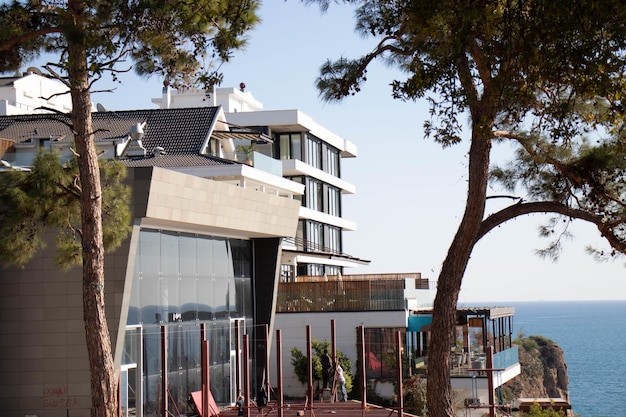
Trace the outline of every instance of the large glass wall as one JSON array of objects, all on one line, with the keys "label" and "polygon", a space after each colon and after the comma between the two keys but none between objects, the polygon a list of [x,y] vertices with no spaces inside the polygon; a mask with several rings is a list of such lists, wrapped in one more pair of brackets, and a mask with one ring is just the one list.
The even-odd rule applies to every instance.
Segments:
[{"label": "large glass wall", "polygon": [[209,354],[211,366],[211,391],[218,404],[234,403],[231,378],[235,346],[233,323],[237,320],[244,320],[247,328],[253,323],[252,276],[252,241],[218,238],[209,236],[148,229],[141,229],[139,237],[127,326],[141,326],[143,330],[143,354],[144,416],[157,415],[159,404],[162,366],[161,359],[161,336],[163,327],[167,328],[167,355],[168,385],[171,407],[183,412],[188,410],[187,398],[190,393],[201,389],[200,328],[204,322],[209,343]]}]

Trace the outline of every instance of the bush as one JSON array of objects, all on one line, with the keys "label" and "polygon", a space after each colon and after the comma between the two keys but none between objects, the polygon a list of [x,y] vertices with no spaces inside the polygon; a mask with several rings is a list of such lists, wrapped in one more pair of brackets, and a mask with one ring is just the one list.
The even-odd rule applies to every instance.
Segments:
[{"label": "bush", "polygon": [[[326,340],[322,342],[314,338],[311,343],[313,354],[312,360],[313,376],[313,380],[318,382],[322,380],[322,373],[321,356],[325,350],[331,352],[330,342]],[[290,351],[292,356],[291,362],[294,367],[295,373],[299,381],[303,384],[307,383],[307,356],[297,348],[293,347]],[[341,366],[344,372],[346,390],[349,399],[353,384],[352,385],[351,361],[342,353],[337,350],[337,360]]]}]

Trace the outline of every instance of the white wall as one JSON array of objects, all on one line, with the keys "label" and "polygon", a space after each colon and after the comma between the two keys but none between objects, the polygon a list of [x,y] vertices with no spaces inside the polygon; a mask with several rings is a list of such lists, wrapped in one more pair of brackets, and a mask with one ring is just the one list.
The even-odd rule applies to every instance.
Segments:
[{"label": "white wall", "polygon": [[[337,343],[337,349],[351,360],[352,367],[351,372],[355,375],[358,354],[357,343],[357,328],[365,324],[367,328],[378,327],[406,327],[405,313],[401,311],[375,311],[371,312],[353,312],[339,313],[335,312],[295,313],[277,313],[275,329],[281,329],[283,372],[283,387],[285,396],[302,397],[306,394],[306,386],[298,381],[291,363],[291,348],[296,347],[306,355],[306,326],[310,324],[312,338],[331,341],[331,319],[335,320]],[[275,333],[272,337],[273,342],[270,357],[270,381],[272,386],[276,386],[276,356]]]}]

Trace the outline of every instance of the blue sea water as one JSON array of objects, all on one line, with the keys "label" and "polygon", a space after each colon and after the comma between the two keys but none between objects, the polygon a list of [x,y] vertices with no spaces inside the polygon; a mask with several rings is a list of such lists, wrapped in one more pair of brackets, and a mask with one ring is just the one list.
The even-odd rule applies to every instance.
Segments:
[{"label": "blue sea water", "polygon": [[516,336],[521,332],[525,335],[543,335],[555,341],[563,350],[568,369],[570,402],[574,412],[582,417],[626,417],[626,300],[622,301],[570,301],[554,302],[550,301],[505,303],[515,307],[514,332]]}]

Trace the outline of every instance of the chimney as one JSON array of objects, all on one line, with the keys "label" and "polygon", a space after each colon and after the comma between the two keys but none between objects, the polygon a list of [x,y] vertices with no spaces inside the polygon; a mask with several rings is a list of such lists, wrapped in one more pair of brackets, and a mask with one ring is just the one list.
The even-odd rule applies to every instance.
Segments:
[{"label": "chimney", "polygon": [[146,149],[143,147],[141,139],[143,138],[144,134],[143,128],[142,124],[137,124],[130,129],[129,134],[131,138],[126,151],[126,157],[146,157]]}]

